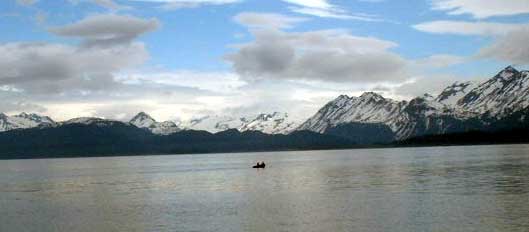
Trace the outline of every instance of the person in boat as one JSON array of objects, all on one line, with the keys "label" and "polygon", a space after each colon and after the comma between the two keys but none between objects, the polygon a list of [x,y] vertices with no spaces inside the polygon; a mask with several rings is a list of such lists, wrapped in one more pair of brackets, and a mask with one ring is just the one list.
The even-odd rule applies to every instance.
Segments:
[{"label": "person in boat", "polygon": [[266,164],[263,162],[259,163],[261,162],[256,162],[258,163],[254,166],[252,167],[255,168],[265,168]]}]

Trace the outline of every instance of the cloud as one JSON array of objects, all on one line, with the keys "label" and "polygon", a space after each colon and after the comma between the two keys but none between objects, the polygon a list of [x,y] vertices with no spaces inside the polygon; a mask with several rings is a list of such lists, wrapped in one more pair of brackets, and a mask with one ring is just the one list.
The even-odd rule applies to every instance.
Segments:
[{"label": "cloud", "polygon": [[364,14],[352,14],[345,11],[336,9],[332,10],[328,10],[316,8],[306,8],[291,7],[290,9],[294,12],[302,14],[305,14],[325,18],[348,19],[361,21],[374,22],[382,21],[383,20],[374,15]]},{"label": "cloud", "polygon": [[133,8],[131,7],[126,5],[118,4],[116,1],[112,0],[66,0],[71,3],[75,5],[80,3],[81,2],[90,2],[99,6],[107,9],[112,11],[129,10]]},{"label": "cloud", "polygon": [[14,102],[8,101],[0,100],[0,112],[5,113],[12,114],[9,112],[36,112],[41,113],[46,111],[47,110],[45,107],[35,104],[27,102],[21,101]]},{"label": "cloud", "polygon": [[471,35],[486,36],[497,36],[504,35],[511,31],[515,30],[521,27],[527,27],[527,24],[516,24],[498,23],[478,22],[456,21],[432,21],[419,24],[412,26],[417,30],[430,33],[443,34]]},{"label": "cloud", "polygon": [[94,3],[102,7],[115,11],[122,10],[131,9],[131,7],[129,6],[122,5],[117,3],[112,0],[92,0]]},{"label": "cloud", "polygon": [[330,3],[326,0],[282,0],[285,2],[295,5],[294,7],[289,7],[292,11],[297,13],[326,18],[347,19],[363,21],[383,21],[375,15],[373,15],[358,13],[353,14],[342,8],[338,6],[334,5]]},{"label": "cloud", "polygon": [[242,0],[135,0],[133,1],[145,2],[160,3],[164,4],[160,8],[167,10],[172,10],[184,8],[194,8],[209,5],[222,5],[238,3],[244,1]]},{"label": "cloud", "polygon": [[170,71],[142,73],[135,73],[119,75],[116,80],[126,84],[141,85],[151,84],[171,86],[176,86],[192,88],[200,90],[221,93],[227,93],[233,91],[246,84],[245,82],[241,81],[239,77],[235,74],[230,72],[201,72],[189,70],[177,70],[173,71]]},{"label": "cloud", "polygon": [[483,80],[484,78],[481,77],[477,79],[473,76],[471,80],[467,77],[459,76],[448,74],[428,74],[426,75],[418,75],[405,82],[401,83],[398,87],[393,88],[393,94],[403,99],[409,99],[417,97],[422,95],[426,93],[430,94],[434,96],[438,95],[444,88],[456,82],[460,82],[469,81],[478,82]]},{"label": "cloud", "polygon": [[462,63],[466,61],[466,58],[464,57],[454,55],[442,54],[437,54],[422,59],[416,60],[414,63],[420,68],[443,68]]},{"label": "cloud", "polygon": [[335,6],[327,2],[329,1],[325,0],[282,0],[284,1],[293,4],[299,5],[305,7],[312,8],[329,9],[335,7]]},{"label": "cloud", "polygon": [[[478,53],[472,58],[490,58],[514,64],[529,64],[529,46],[527,42],[529,39],[529,24],[488,23],[480,22],[450,21],[435,21],[424,23],[412,26],[418,30],[431,33],[448,34],[486,36],[493,37],[493,42],[489,45],[480,49]],[[446,62],[452,58],[444,57]]]},{"label": "cloud", "polygon": [[481,19],[496,16],[508,16],[513,15],[524,14],[529,13],[529,5],[527,0],[432,0],[432,8],[435,10],[445,11],[449,14],[454,15],[471,14],[475,18]]},{"label": "cloud", "polygon": [[16,0],[16,3],[20,5],[27,6],[29,6],[33,5],[39,1],[37,0]]},{"label": "cloud", "polygon": [[37,94],[60,93],[64,91],[80,91],[87,90],[96,91],[115,87],[117,83],[113,80],[113,73],[122,69],[142,64],[149,56],[142,43],[110,47],[86,49],[68,45],[45,43],[8,43],[0,45],[0,68],[5,71],[0,74],[0,85],[12,85],[23,90],[28,94]]},{"label": "cloud", "polygon": [[301,22],[308,20],[304,18],[294,17],[290,17],[279,14],[269,13],[244,12],[235,16],[234,20],[240,24],[252,28],[262,28],[281,29],[290,28],[294,25]]},{"label": "cloud", "polygon": [[508,62],[514,64],[521,64],[525,65],[529,64],[529,27],[526,27],[514,30],[499,38],[490,45],[485,47],[480,50],[477,56],[481,58],[491,58],[499,60]]},{"label": "cloud", "polygon": [[[67,92],[73,92],[102,91],[119,87],[120,83],[114,81],[114,73],[122,71],[142,64],[150,57],[143,43],[132,41],[140,35],[153,30],[158,26],[158,22],[153,19],[147,20],[130,16],[120,16],[111,14],[91,16],[80,21],[64,26],[49,29],[58,35],[70,37],[78,37],[82,39],[82,46],[78,46],[55,43],[42,43],[34,42],[28,43],[20,42],[0,44],[0,67],[3,71],[0,75],[0,85],[8,85],[21,90],[26,94],[63,94]],[[104,46],[88,46],[84,45],[106,45]]]},{"label": "cloud", "polygon": [[90,16],[75,23],[64,26],[50,28],[49,31],[60,36],[70,37],[74,37],[82,39],[85,46],[107,46],[111,45],[129,43],[138,37],[142,34],[156,30],[160,25],[159,21],[153,18],[149,19],[144,19],[131,16],[127,16],[111,14],[105,14]]},{"label": "cloud", "polygon": [[253,81],[265,79],[294,80],[319,80],[335,82],[366,82],[397,81],[405,78],[405,72],[406,60],[387,50],[397,46],[395,43],[370,37],[353,36],[344,31],[338,30],[315,31],[290,33],[269,29],[251,31],[257,39],[247,44],[239,45],[237,51],[225,57],[230,62],[235,71],[243,78],[248,81]]},{"label": "cloud", "polygon": [[43,11],[39,11],[35,16],[35,21],[40,25],[45,24],[48,18],[48,13],[47,13]]}]

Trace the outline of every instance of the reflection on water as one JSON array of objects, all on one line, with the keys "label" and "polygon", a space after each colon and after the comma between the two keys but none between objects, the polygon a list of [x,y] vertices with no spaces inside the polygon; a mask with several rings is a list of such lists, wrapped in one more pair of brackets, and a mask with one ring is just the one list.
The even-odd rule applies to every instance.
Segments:
[{"label": "reflection on water", "polygon": [[[202,155],[30,160],[0,161],[0,231],[526,231],[529,225],[529,145],[513,145],[509,146],[486,146],[356,150]],[[267,162],[266,170],[256,170],[248,167],[261,159]]]}]

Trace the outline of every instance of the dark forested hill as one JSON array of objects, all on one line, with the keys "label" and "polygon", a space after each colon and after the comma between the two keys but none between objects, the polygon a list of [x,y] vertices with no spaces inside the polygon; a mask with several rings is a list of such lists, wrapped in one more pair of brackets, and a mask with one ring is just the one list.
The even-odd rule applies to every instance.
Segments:
[{"label": "dark forested hill", "polygon": [[54,127],[13,130],[0,133],[0,159],[21,158],[64,157],[95,156],[154,154],[210,153],[225,152],[262,151],[345,148],[356,146],[347,139],[305,131],[297,131],[288,135],[277,134],[273,135],[255,131],[240,132],[234,129],[213,134],[205,131],[186,130],[168,135],[157,135],[145,130],[126,123],[114,122],[103,124],[67,124]]}]

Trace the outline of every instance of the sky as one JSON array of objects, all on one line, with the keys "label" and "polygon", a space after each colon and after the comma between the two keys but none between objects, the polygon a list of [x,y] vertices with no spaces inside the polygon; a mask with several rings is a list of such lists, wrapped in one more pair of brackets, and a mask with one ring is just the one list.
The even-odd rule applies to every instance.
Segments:
[{"label": "sky", "polygon": [[142,110],[159,120],[187,120],[208,115],[227,115],[238,116],[281,111],[301,120],[309,117],[327,102],[342,94],[357,96],[366,91],[373,91],[389,98],[405,100],[427,93],[434,94],[455,81],[477,81],[489,78],[509,64],[523,70],[529,66],[529,1],[525,0],[2,0],[0,7],[0,111],[9,114],[32,112],[47,115],[58,121],[78,117],[97,117],[126,120]]}]

